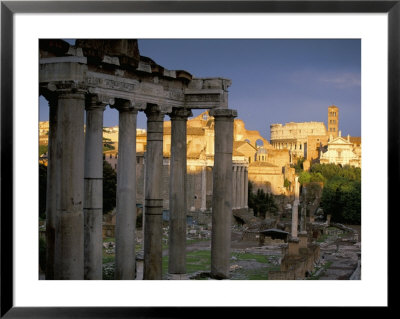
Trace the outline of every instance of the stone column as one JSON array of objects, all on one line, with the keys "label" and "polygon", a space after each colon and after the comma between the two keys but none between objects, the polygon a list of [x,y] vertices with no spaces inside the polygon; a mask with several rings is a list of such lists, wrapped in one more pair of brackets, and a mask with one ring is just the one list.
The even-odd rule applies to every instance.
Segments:
[{"label": "stone column", "polygon": [[55,258],[54,279],[61,280],[80,280],[84,279],[84,224],[83,211],[84,175],[84,123],[85,91],[75,83],[68,84],[64,83],[58,91],[58,122],[56,135],[57,145],[56,165],[59,166],[57,175],[59,186],[59,200],[57,200],[56,237],[55,235]]},{"label": "stone column", "polygon": [[137,110],[132,106],[130,101],[117,99],[114,106],[119,112],[119,125],[117,175],[116,223],[116,229],[115,233],[116,241],[116,252],[115,279],[120,280],[130,280],[135,279],[135,266],[136,260],[135,249],[136,235],[135,237],[137,212],[136,209],[136,132]]},{"label": "stone column", "polygon": [[[186,160],[187,146],[186,142],[187,138],[187,118],[192,115],[192,111],[185,109],[174,109],[170,116],[171,120],[171,148],[170,171],[170,177],[169,206],[170,210],[169,255],[168,274],[186,274],[186,218],[187,212],[186,189],[186,181],[187,169]],[[203,176],[202,182],[204,187],[205,179]],[[202,191],[202,196],[206,195]],[[203,168],[203,175],[205,171]]]},{"label": "stone column", "polygon": [[241,207],[241,182],[242,184],[241,175],[242,177],[241,171],[242,167],[241,166],[237,166],[236,177],[237,177],[236,188],[236,206],[239,210]]},{"label": "stone column", "polygon": [[242,208],[241,203],[242,184],[242,168],[241,166],[237,166],[236,177],[237,178],[236,185],[236,197],[235,202],[236,200],[236,206],[238,209]]},{"label": "stone column", "polygon": [[248,169],[247,167],[243,168],[245,169],[244,186],[245,188],[244,193],[245,191],[244,196],[244,207],[247,208],[248,208]]},{"label": "stone column", "polygon": [[295,179],[295,198],[292,209],[292,217],[291,234],[292,238],[297,238],[298,226],[298,215],[299,195],[299,189],[298,176],[296,176]]},{"label": "stone column", "polygon": [[202,168],[202,180],[201,191],[201,206],[200,210],[202,211],[206,211],[206,185],[207,181],[206,174],[206,169],[207,167],[205,162],[204,165]]},{"label": "stone column", "polygon": [[86,110],[85,156],[84,175],[84,279],[102,280],[102,224],[103,202],[103,144],[102,140],[103,132],[103,113],[106,105],[98,100],[96,96],[90,96],[87,101]]},{"label": "stone column", "polygon": [[233,137],[233,121],[237,114],[237,110],[223,109],[214,109],[210,111],[210,115],[214,117],[215,125],[215,149],[213,179],[212,221],[211,261],[211,277],[220,279],[229,278],[230,258],[232,206],[232,159]]},{"label": "stone column", "polygon": [[241,208],[244,208],[245,206],[245,168],[243,165],[241,168],[241,195],[240,199],[241,203]]},{"label": "stone column", "polygon": [[55,245],[56,215],[57,204],[56,202],[59,195],[58,191],[59,189],[57,171],[56,156],[57,152],[56,148],[57,142],[57,138],[58,114],[57,116],[58,108],[58,101],[56,96],[46,97],[49,102],[49,123],[48,146],[47,184],[46,197],[46,265],[45,280],[54,280]]},{"label": "stone column", "polygon": [[232,208],[235,209],[236,209],[236,199],[235,201],[236,195],[235,197],[236,191],[236,174],[237,166],[235,165],[233,165],[232,170],[233,171],[232,176],[232,190],[233,194],[232,203]]},{"label": "stone column", "polygon": [[147,118],[147,133],[146,168],[145,177],[146,181],[145,198],[145,209],[144,248],[144,270],[143,279],[150,280],[158,280],[162,279],[162,210],[163,206],[162,193],[163,148],[163,121],[164,115],[161,111],[159,106],[149,103],[145,111]]}]

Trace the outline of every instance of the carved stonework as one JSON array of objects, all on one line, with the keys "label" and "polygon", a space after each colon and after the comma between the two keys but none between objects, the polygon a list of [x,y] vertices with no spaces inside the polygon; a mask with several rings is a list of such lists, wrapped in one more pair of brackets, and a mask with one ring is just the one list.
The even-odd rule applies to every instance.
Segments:
[{"label": "carved stonework", "polygon": [[125,112],[127,111],[136,113],[138,112],[138,108],[131,102],[133,101],[117,98],[116,97],[114,105],[112,105],[112,108],[114,108],[118,110],[120,112]]},{"label": "carved stonework", "polygon": [[232,109],[213,109],[209,111],[210,116],[216,117],[214,118],[223,117],[232,118],[237,117],[237,111]]},{"label": "carved stonework", "polygon": [[171,113],[169,115],[172,121],[173,120],[187,120],[187,118],[193,115],[191,110],[190,109],[180,108],[173,108]]}]

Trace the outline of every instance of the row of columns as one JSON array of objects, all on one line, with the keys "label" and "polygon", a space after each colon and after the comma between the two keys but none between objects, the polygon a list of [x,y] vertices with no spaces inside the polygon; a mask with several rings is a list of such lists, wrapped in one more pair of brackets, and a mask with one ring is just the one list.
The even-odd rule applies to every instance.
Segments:
[{"label": "row of columns", "polygon": [[301,151],[304,150],[304,144],[302,143],[289,143],[275,142],[271,144],[273,145],[273,147],[277,149],[284,149],[297,150]]},{"label": "row of columns", "polygon": [[232,186],[233,190],[234,197],[233,195],[232,203],[233,209],[248,208],[248,168],[245,166],[240,166],[234,165],[233,167]]},{"label": "row of columns", "polygon": [[[53,92],[49,101],[50,108],[49,153],[47,200],[47,256],[46,279],[102,279],[102,182],[103,166],[102,143],[103,113],[106,104],[93,95],[87,96],[85,91],[75,88]],[[116,253],[115,279],[135,279],[136,207],[136,123],[138,110],[128,100],[116,99],[113,107],[119,111],[119,149],[117,178]],[[236,111],[227,109],[213,109],[210,113],[215,119],[215,152],[213,176],[211,275],[217,278],[229,278],[229,273],[231,212],[232,208],[232,166],[233,120],[237,115]],[[162,279],[162,184],[160,180],[162,173],[163,120],[164,114],[159,106],[154,104],[148,104],[145,111],[147,118],[147,140],[145,182],[144,251],[144,279]],[[185,196],[186,182],[186,122],[191,113],[189,109],[173,109],[171,115],[172,131],[170,189],[170,213],[169,274],[186,274],[185,248],[186,242],[186,218],[187,204]],[[84,137],[84,113],[86,105],[86,133]]]}]

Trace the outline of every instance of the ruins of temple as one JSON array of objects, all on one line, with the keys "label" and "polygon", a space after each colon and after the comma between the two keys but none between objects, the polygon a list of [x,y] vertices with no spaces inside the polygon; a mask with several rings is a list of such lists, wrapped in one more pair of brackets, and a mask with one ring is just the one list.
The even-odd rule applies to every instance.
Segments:
[{"label": "ruins of temple", "polygon": [[[47,248],[46,279],[102,279],[102,223],[103,111],[108,105],[119,112],[116,226],[116,258],[115,279],[135,279],[135,271],[136,169],[136,120],[138,111],[147,115],[146,154],[145,178],[144,187],[145,216],[144,241],[144,279],[162,279],[162,218],[163,200],[162,193],[165,186],[160,180],[163,167],[163,126],[165,114],[171,118],[171,144],[169,190],[170,224],[169,274],[185,274],[186,217],[187,203],[185,195],[186,183],[186,124],[192,109],[209,109],[214,119],[214,154],[212,200],[211,276],[215,278],[229,278],[231,212],[232,208],[232,166],[233,122],[237,112],[228,108],[228,89],[232,81],[224,78],[196,78],[186,71],[166,69],[149,58],[140,55],[137,40],[77,40],[74,46],[62,40],[40,39],[39,81],[40,92],[49,102],[48,168],[46,240]],[[84,114],[86,110],[86,127],[84,132]]]}]

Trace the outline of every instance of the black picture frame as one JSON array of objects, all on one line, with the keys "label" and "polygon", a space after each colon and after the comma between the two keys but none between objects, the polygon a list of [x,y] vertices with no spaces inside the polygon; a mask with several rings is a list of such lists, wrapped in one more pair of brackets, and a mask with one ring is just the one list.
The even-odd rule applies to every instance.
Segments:
[{"label": "black picture frame", "polygon": [[[366,0],[348,1],[344,0],[338,1],[258,1],[1,1],[1,170],[1,299],[1,318],[172,318],[189,317],[194,314],[207,316],[214,315],[227,316],[227,310],[233,310],[232,316],[250,316],[253,310],[260,311],[260,315],[278,314],[282,310],[269,309],[263,314],[265,310],[259,307],[235,309],[202,307],[195,310],[184,307],[135,307],[37,307],[33,308],[13,307],[13,221],[12,217],[13,207],[13,56],[13,17],[15,13],[99,13],[154,12],[165,13],[236,12],[257,13],[261,12],[278,13],[388,13],[388,138],[388,225],[393,225],[389,212],[395,213],[395,200],[397,193],[396,185],[400,179],[399,169],[400,131],[399,121],[400,88],[400,0],[390,1],[374,1]],[[296,308],[296,316],[311,315],[306,308]],[[330,309],[330,314],[340,314],[342,310],[337,307]],[[387,307],[379,307],[384,310],[390,310],[390,297]],[[391,241],[388,236],[389,251]]]}]

